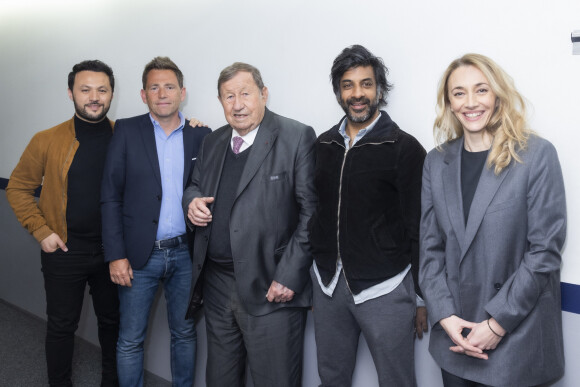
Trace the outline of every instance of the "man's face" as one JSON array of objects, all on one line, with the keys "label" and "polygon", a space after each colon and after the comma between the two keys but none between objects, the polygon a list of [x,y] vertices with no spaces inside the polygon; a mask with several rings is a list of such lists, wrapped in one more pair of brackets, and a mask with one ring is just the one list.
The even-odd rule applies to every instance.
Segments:
[{"label": "man's face", "polygon": [[68,90],[69,98],[73,101],[75,108],[76,116],[82,120],[94,123],[102,121],[108,113],[113,96],[113,92],[110,84],[109,77],[104,72],[82,71],[75,75],[73,90]]},{"label": "man's face", "polygon": [[260,91],[250,72],[240,71],[231,79],[223,83],[220,87],[220,94],[218,98],[224,110],[225,117],[228,123],[242,136],[259,126],[264,116],[268,93],[268,89],[265,87]]},{"label": "man's face", "polygon": [[147,104],[152,115],[156,121],[162,121],[173,118],[177,115],[180,104],[185,98],[186,92],[185,87],[180,89],[176,74],[171,70],[151,70],[147,75],[146,89],[141,91],[141,95],[143,102]]},{"label": "man's face", "polygon": [[363,123],[375,118],[378,113],[378,108],[380,96],[377,92],[377,87],[372,66],[359,66],[348,70],[344,73],[340,81],[340,104],[350,121],[356,123]]}]

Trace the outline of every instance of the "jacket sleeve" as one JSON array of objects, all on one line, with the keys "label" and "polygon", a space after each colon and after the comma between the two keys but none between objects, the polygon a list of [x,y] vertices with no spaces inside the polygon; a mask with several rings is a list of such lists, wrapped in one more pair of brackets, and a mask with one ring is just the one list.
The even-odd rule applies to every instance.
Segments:
[{"label": "jacket sleeve", "polygon": [[105,254],[105,261],[109,262],[127,257],[125,249],[123,225],[123,204],[125,187],[126,165],[126,144],[127,140],[123,120],[117,122],[114,133],[109,145],[104,170],[101,191],[102,235]]},{"label": "jacket sleeve", "polygon": [[530,161],[527,191],[527,239],[529,247],[525,253],[520,265],[504,284],[496,296],[491,299],[485,307],[486,311],[497,320],[500,325],[509,332],[513,331],[535,306],[540,296],[545,289],[550,277],[560,271],[561,261],[560,252],[564,243],[566,232],[566,214],[565,193],[562,174],[556,151],[553,145],[544,140],[539,140],[540,147],[535,149]]},{"label": "jacket sleeve", "polygon": [[316,135],[312,127],[306,127],[301,133],[294,165],[294,195],[298,205],[299,213],[297,226],[277,266],[274,276],[274,280],[299,294],[310,280],[309,272],[312,262],[307,225],[315,209],[316,203],[316,197],[314,185],[314,169],[315,163],[314,144],[316,140]]},{"label": "jacket sleeve", "polygon": [[411,241],[411,270],[415,286],[415,291],[418,296],[422,297],[418,279],[419,265],[419,234],[421,211],[421,197],[422,171],[426,153],[423,147],[413,138],[405,138],[403,142],[398,163],[397,187],[399,194],[400,206],[402,213],[405,230]]},{"label": "jacket sleeve", "polygon": [[26,148],[21,157],[19,162],[12,173],[8,184],[6,190],[7,199],[13,210],[18,220],[36,239],[38,243],[54,232],[48,226],[45,218],[34,197],[34,193],[41,185],[43,180],[45,163],[46,147],[39,133],[34,136]]},{"label": "jacket sleeve", "polygon": [[431,154],[427,156],[423,169],[422,180],[421,203],[420,244],[419,281],[430,316],[432,327],[441,320],[454,314],[458,315],[451,292],[447,284],[445,252],[445,242],[438,223],[434,205],[433,197],[432,182],[433,176],[431,170],[432,164],[439,161]]},{"label": "jacket sleeve", "polygon": [[191,177],[191,181],[187,187],[184,191],[182,198],[182,206],[184,213],[186,223],[187,227],[191,230],[195,230],[195,225],[192,224],[188,217],[188,207],[192,200],[197,197],[202,197],[201,191],[199,186],[200,182],[201,173],[201,169],[204,162],[204,154],[205,136],[202,142],[202,144],[198,153],[197,158],[192,171]]}]

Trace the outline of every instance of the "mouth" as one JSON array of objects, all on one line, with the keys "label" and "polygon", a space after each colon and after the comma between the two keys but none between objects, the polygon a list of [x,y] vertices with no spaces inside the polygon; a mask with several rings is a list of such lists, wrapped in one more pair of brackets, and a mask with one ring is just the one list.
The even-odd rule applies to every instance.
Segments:
[{"label": "mouth", "polygon": [[362,98],[358,100],[354,99],[351,99],[347,101],[349,107],[356,113],[360,113],[364,111],[370,104],[370,100],[366,98]]},{"label": "mouth", "polygon": [[468,120],[472,120],[474,121],[480,118],[484,113],[484,111],[479,111],[475,112],[467,112],[463,113],[464,117]]},{"label": "mouth", "polygon": [[98,104],[92,103],[93,104],[89,104],[85,105],[85,108],[87,108],[93,111],[96,111],[102,108],[103,106],[102,104]]},{"label": "mouth", "polygon": [[239,119],[243,119],[247,117],[247,114],[233,114],[234,118]]}]

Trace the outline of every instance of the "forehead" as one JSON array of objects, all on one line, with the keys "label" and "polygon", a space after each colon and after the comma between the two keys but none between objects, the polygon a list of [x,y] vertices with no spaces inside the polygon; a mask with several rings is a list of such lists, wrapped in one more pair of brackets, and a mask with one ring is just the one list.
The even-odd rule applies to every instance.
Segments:
[{"label": "forehead", "polygon": [[456,69],[450,74],[448,82],[450,90],[457,87],[468,87],[484,83],[489,84],[488,80],[483,73],[477,68],[471,65],[466,66],[461,66]]},{"label": "forehead", "polygon": [[352,81],[354,82],[366,79],[370,79],[375,80],[374,70],[372,66],[359,66],[348,69],[341,77],[341,82],[348,81]]},{"label": "forehead", "polygon": [[232,90],[246,88],[251,88],[253,87],[258,88],[251,73],[244,71],[240,71],[235,74],[232,78],[227,81],[222,83],[220,90],[226,91],[228,90]]},{"label": "forehead", "polygon": [[177,75],[171,70],[163,69],[164,70],[154,69],[149,71],[147,75],[147,85],[156,84],[178,84]]},{"label": "forehead", "polygon": [[103,72],[97,72],[91,71],[85,70],[87,71],[82,71],[78,72],[75,76],[74,86],[78,87],[81,86],[85,86],[100,87],[104,86],[106,87],[110,87],[110,81],[108,75]]}]

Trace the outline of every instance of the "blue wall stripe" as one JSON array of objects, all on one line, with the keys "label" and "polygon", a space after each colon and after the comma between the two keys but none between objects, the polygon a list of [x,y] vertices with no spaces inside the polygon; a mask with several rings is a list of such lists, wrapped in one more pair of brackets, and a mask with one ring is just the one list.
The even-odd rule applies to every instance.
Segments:
[{"label": "blue wall stripe", "polygon": [[[562,310],[573,313],[580,314],[580,285],[562,282],[561,284],[562,302]],[[0,189],[5,189],[8,183],[8,179],[4,178],[0,178]],[[40,187],[36,192],[36,196],[38,197],[40,192]]]}]

